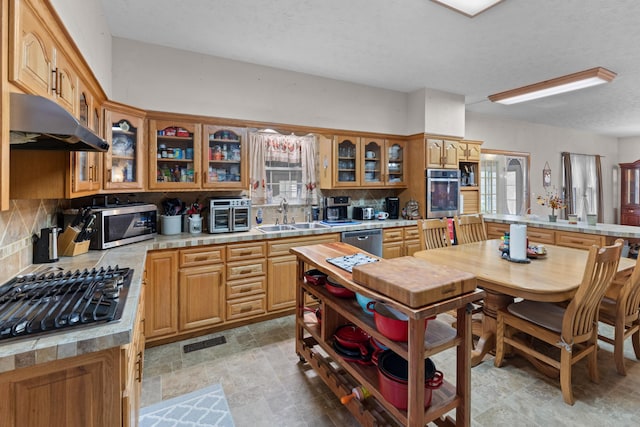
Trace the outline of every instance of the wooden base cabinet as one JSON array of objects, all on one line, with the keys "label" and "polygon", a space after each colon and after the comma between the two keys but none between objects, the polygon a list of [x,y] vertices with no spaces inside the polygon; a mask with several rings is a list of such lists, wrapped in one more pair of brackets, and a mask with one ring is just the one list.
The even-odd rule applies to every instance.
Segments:
[{"label": "wooden base cabinet", "polygon": [[147,253],[146,268],[147,281],[145,335],[148,341],[158,337],[171,336],[178,332],[178,251],[168,250],[166,251],[151,251]]},{"label": "wooden base cabinet", "polygon": [[186,331],[214,325],[224,321],[224,268],[222,264],[189,268],[180,270],[178,282],[179,290],[179,331]]},{"label": "wooden base cabinet", "polygon": [[417,226],[409,226],[411,227],[397,228],[392,228],[383,230],[383,258],[387,259],[405,256],[411,256],[417,251],[421,250]]}]

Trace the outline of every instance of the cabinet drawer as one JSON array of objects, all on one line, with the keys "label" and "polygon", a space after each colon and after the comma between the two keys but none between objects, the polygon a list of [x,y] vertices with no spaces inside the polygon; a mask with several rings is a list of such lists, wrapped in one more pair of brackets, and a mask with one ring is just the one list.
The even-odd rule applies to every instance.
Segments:
[{"label": "cabinet drawer", "polygon": [[326,243],[337,242],[340,240],[338,234],[325,234],[311,237],[304,236],[306,237],[284,239],[271,242],[268,243],[268,256],[270,257],[288,255],[290,254],[289,249],[293,247],[310,245]]},{"label": "cabinet drawer", "polygon": [[260,243],[251,242],[251,243],[227,245],[227,262],[238,261],[243,260],[251,258],[258,258],[266,256],[266,245],[264,242]]},{"label": "cabinet drawer", "polygon": [[530,242],[536,243],[551,244],[555,244],[556,239],[556,235],[555,231],[540,228],[528,227],[527,231],[527,235]]},{"label": "cabinet drawer", "polygon": [[262,275],[266,273],[266,260],[250,260],[248,261],[244,261],[229,263],[227,265],[227,280],[233,280]]},{"label": "cabinet drawer", "polygon": [[404,228],[404,240],[419,240],[419,233],[417,225],[416,226]]},{"label": "cabinet drawer", "polygon": [[486,226],[487,234],[488,239],[497,239],[503,237],[504,233],[510,231],[510,225],[508,224],[485,222]]},{"label": "cabinet drawer", "polygon": [[229,321],[267,313],[266,312],[266,295],[263,294],[250,297],[228,301],[226,309],[226,320]]},{"label": "cabinet drawer", "polygon": [[179,263],[180,267],[187,267],[207,265],[224,262],[224,246],[212,246],[210,247],[202,247],[190,249],[184,249],[179,251]]},{"label": "cabinet drawer", "polygon": [[580,233],[566,232],[556,232],[556,244],[560,246],[572,247],[579,249],[589,249],[593,245],[603,246],[606,242],[604,236],[592,235]]},{"label": "cabinet drawer", "polygon": [[403,230],[400,228],[395,228],[391,229],[387,229],[383,230],[383,243],[387,242],[398,241],[402,241],[403,239]]},{"label": "cabinet drawer", "polygon": [[247,279],[231,281],[227,281],[226,286],[226,299],[228,300],[263,293],[266,291],[266,279],[263,275],[262,277],[256,277]]}]

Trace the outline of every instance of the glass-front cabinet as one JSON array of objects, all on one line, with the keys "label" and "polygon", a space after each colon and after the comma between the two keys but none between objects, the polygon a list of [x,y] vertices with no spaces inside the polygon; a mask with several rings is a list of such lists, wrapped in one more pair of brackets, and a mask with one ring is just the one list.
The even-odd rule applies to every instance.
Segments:
[{"label": "glass-front cabinet", "polygon": [[[339,188],[355,188],[366,187],[371,188],[406,187],[406,173],[404,163],[406,159],[406,141],[377,138],[347,136],[334,136],[331,149],[327,148],[327,144],[321,142],[319,149],[320,153],[320,188],[326,189]],[[332,167],[331,180],[325,171]],[[331,157],[332,163],[328,162]]]},{"label": "glass-front cabinet", "polygon": [[336,136],[334,139],[335,148],[334,165],[336,166],[334,178],[334,187],[351,187],[360,185],[360,170],[361,166],[359,160],[361,156],[360,151],[360,138],[348,136]]},{"label": "glass-front cabinet", "polygon": [[106,138],[111,146],[105,155],[104,168],[104,190],[124,190],[129,191],[144,190],[144,154],[145,150],[144,133],[144,112],[124,105],[108,102],[105,107],[105,130]]},{"label": "glass-front cabinet", "polygon": [[405,168],[406,154],[406,141],[400,140],[385,140],[385,186],[390,187],[407,187],[407,178]]},{"label": "glass-front cabinet", "polygon": [[619,163],[621,176],[620,219],[620,224],[625,225],[640,226],[640,159],[632,163]]},{"label": "glass-front cabinet", "polygon": [[362,138],[361,141],[364,147],[361,151],[360,164],[360,182],[362,186],[369,187],[379,187],[384,184],[385,172],[384,139],[380,139]]},{"label": "glass-front cabinet", "polygon": [[[71,152],[72,162],[71,197],[93,194],[100,190],[102,180],[100,174],[101,153],[95,152]],[[78,106],[78,121],[84,126],[91,129],[98,135],[102,136],[101,127],[100,114],[96,117],[93,113],[94,110],[100,111],[100,107],[93,96],[85,87],[81,86],[79,93]]]},{"label": "glass-front cabinet", "polygon": [[190,189],[201,188],[201,125],[196,123],[154,120],[149,120],[150,143],[149,156],[149,189]]},{"label": "glass-front cabinet", "polygon": [[203,125],[203,139],[202,168],[204,175],[203,187],[219,189],[244,189],[248,187],[248,151],[247,131],[243,128],[239,128],[208,125]]}]

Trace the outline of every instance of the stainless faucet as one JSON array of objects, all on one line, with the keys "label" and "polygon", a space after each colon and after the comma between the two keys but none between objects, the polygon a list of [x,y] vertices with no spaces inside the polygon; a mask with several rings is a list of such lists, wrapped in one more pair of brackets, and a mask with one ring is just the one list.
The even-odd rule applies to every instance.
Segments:
[{"label": "stainless faucet", "polygon": [[278,208],[278,212],[282,212],[283,214],[283,219],[282,223],[287,225],[288,221],[287,215],[288,211],[288,203],[285,197],[281,200],[280,207]]}]

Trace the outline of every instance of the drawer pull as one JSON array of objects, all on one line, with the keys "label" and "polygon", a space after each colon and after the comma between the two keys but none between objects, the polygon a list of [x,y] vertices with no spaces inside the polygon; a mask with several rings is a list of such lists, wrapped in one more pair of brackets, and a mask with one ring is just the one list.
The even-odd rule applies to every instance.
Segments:
[{"label": "drawer pull", "polygon": [[240,255],[243,256],[251,255],[252,253],[252,251],[250,250],[247,250],[240,252]]},{"label": "drawer pull", "polygon": [[248,286],[244,286],[246,287],[242,287],[239,292],[241,293],[248,292],[252,290],[252,287]]},{"label": "drawer pull", "polygon": [[245,304],[241,306],[240,311],[242,313],[244,313],[252,310],[253,306],[249,304]]},{"label": "drawer pull", "polygon": [[196,261],[204,261],[208,259],[208,256],[204,255],[202,256],[197,256],[193,259]]},{"label": "drawer pull", "polygon": [[249,274],[254,270],[250,269],[243,269],[245,270],[241,270],[238,274]]}]

